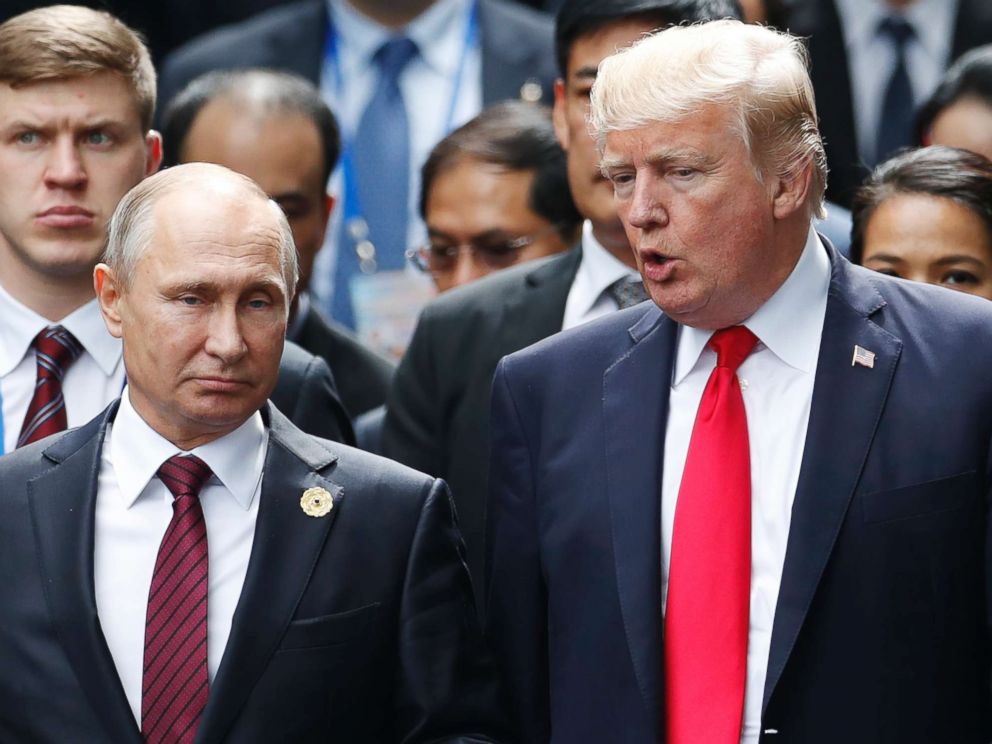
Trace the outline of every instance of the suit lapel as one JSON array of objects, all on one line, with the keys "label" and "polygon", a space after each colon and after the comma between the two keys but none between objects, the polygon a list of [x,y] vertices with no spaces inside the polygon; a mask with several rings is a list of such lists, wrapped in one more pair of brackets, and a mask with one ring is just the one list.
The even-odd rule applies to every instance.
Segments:
[{"label": "suit lapel", "polygon": [[661,709],[662,683],[660,674],[662,654],[660,577],[661,555],[660,530],[661,469],[664,450],[664,434],[668,413],[669,385],[678,326],[652,306],[630,330],[635,346],[604,373],[603,404],[606,470],[616,576],[625,633],[636,677],[648,713],[654,720]]},{"label": "suit lapel", "polygon": [[581,260],[581,249],[576,247],[566,253],[544,262],[526,275],[523,282],[505,300],[502,321],[500,325],[500,343],[494,348],[497,360],[505,355],[519,350],[561,331],[567,297]]},{"label": "suit lapel", "polygon": [[[820,349],[805,447],[794,503],[783,572],[773,628],[762,710],[767,706],[797,638],[847,512],[882,411],[902,349],[901,341],[870,320],[871,314],[886,304],[875,287],[832,250],[833,271]],[[873,368],[852,364],[855,344],[875,354]]]},{"label": "suit lapel", "polygon": [[[265,411],[270,422],[270,434],[253,545],[243,589],[234,615],[230,634],[197,737],[198,742],[222,740],[241,710],[279,643],[309,582],[311,574],[331,528],[340,511],[344,495],[342,488],[318,474],[336,460],[335,456],[322,445],[298,431],[271,404]],[[333,495],[333,507],[325,517],[309,517],[302,511],[300,502],[303,491],[311,487],[324,488]]]},{"label": "suit lapel", "polygon": [[54,467],[28,483],[30,511],[39,552],[42,575],[47,583],[46,597],[57,633],[85,694],[107,731],[111,741],[140,743],[141,739],[99,622],[95,598],[93,559],[96,496],[102,445],[107,424],[118,408],[115,402],[104,414],[80,429],[68,433],[45,451],[45,456],[55,463]]}]

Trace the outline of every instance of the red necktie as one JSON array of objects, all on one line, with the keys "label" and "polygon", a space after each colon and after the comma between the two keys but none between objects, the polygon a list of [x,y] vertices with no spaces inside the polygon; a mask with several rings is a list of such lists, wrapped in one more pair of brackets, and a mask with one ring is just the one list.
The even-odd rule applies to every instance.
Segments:
[{"label": "red necktie", "polygon": [[702,396],[691,437],[675,511],[665,622],[666,744],[735,744],[740,740],[746,675],[750,580],[751,493],[749,448],[746,413],[736,371],[758,341],[748,329],[738,326],[716,332],[708,343],[719,357]]},{"label": "red necktie", "polygon": [[150,587],[146,621],[142,694],[142,735],[149,744],[186,744],[193,741],[208,697],[207,630],[208,553],[206,527],[198,495],[202,486],[211,474],[210,468],[196,456],[176,456],[165,461],[158,471],[158,476],[174,495],[173,514],[160,546]]},{"label": "red necktie", "polygon": [[82,352],[82,347],[72,334],[61,326],[49,326],[41,331],[32,342],[36,354],[37,380],[33,396],[29,404],[16,446],[20,447],[67,429],[67,420],[62,385],[64,373]]}]

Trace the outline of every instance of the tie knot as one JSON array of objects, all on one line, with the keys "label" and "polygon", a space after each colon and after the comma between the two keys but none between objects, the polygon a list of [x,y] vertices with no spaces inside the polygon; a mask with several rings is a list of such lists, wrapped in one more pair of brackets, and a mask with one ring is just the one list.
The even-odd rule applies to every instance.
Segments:
[{"label": "tie knot", "polygon": [[709,345],[718,355],[717,366],[729,368],[734,373],[752,351],[758,340],[756,336],[744,326],[735,326],[719,330],[713,334],[709,341]]},{"label": "tie knot", "polygon": [[640,278],[626,276],[611,284],[605,291],[617,304],[620,309],[624,309],[635,305],[648,299],[648,294]]},{"label": "tie knot", "polygon": [[38,333],[33,342],[39,365],[51,373],[61,378],[66,368],[82,354],[82,347],[78,341],[70,332],[60,325],[47,327]]},{"label": "tie knot", "polygon": [[881,20],[878,27],[878,33],[889,38],[895,45],[897,49],[901,51],[907,41],[914,37],[915,33],[911,24],[905,19],[899,16],[888,16]]},{"label": "tie knot", "polygon": [[374,55],[374,59],[380,70],[380,74],[385,78],[395,80],[406,66],[418,52],[416,44],[409,38],[402,36],[392,38],[381,45]]},{"label": "tie knot", "polygon": [[210,467],[199,458],[193,455],[187,456],[175,455],[164,462],[157,471],[159,477],[176,499],[185,496],[198,496],[202,487],[212,474]]}]

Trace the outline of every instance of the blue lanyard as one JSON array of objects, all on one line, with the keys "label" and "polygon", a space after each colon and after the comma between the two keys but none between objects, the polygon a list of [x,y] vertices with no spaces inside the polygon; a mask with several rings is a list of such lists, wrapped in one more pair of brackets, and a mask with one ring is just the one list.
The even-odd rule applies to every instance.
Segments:
[{"label": "blue lanyard", "polygon": [[[353,161],[351,136],[342,132],[342,151],[340,161],[343,183],[343,218],[346,227],[356,222],[361,222],[362,212]],[[444,126],[445,136],[451,131],[458,100],[462,85],[468,56],[477,41],[479,34],[476,0],[472,0],[465,24],[461,54],[452,87],[452,91]],[[338,100],[343,102],[343,93],[345,86],[340,63],[337,34],[329,13],[328,15],[325,45],[325,57],[334,73],[334,82]],[[367,227],[364,234],[351,235],[355,244],[367,242]],[[365,261],[365,255],[359,256]]]},{"label": "blue lanyard", "polygon": [[4,430],[2,410],[3,410],[2,403],[2,395],[0,395],[0,455],[4,455]]}]

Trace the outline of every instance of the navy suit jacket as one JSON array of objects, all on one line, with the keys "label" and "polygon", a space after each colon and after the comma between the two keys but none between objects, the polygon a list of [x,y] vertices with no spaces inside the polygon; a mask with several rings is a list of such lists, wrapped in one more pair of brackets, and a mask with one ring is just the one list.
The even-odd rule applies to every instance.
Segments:
[{"label": "navy suit jacket", "polygon": [[[223,658],[195,742],[489,742],[498,735],[493,673],[482,653],[468,575],[446,484],[374,455],[304,434],[269,404],[264,410],[269,437],[252,553]],[[105,428],[116,412],[117,404],[83,427],[40,441],[0,458],[0,742],[141,743],[141,739],[101,629],[94,592],[93,554],[97,484]],[[300,494],[309,487],[321,487],[333,494],[333,507],[325,517],[311,518],[300,509]]]},{"label": "navy suit jacket", "polygon": [[[267,11],[243,22],[220,28],[194,39],[168,55],[161,66],[158,91],[159,112],[163,112],[171,99],[196,77],[217,69],[267,67],[295,73],[319,86],[327,24],[327,0],[303,0]],[[522,85],[529,81],[540,83],[543,102],[551,103],[556,72],[553,54],[553,27],[551,19],[546,15],[506,0],[479,0],[479,22],[482,59],[482,93],[484,106],[520,97]]]},{"label": "navy suit jacket", "polygon": [[[763,696],[762,742],[809,744],[914,744],[988,742],[990,721],[987,552],[989,467],[992,438],[992,302],[883,276],[852,265],[831,250],[832,274],[804,454],[794,504]],[[663,741],[664,694],[660,581],[660,500],[664,444],[677,325],[650,302],[556,336],[502,360],[493,389],[488,634],[505,671],[507,699],[520,742],[645,742]],[[875,353],[874,368],[851,365],[855,344]]]}]

